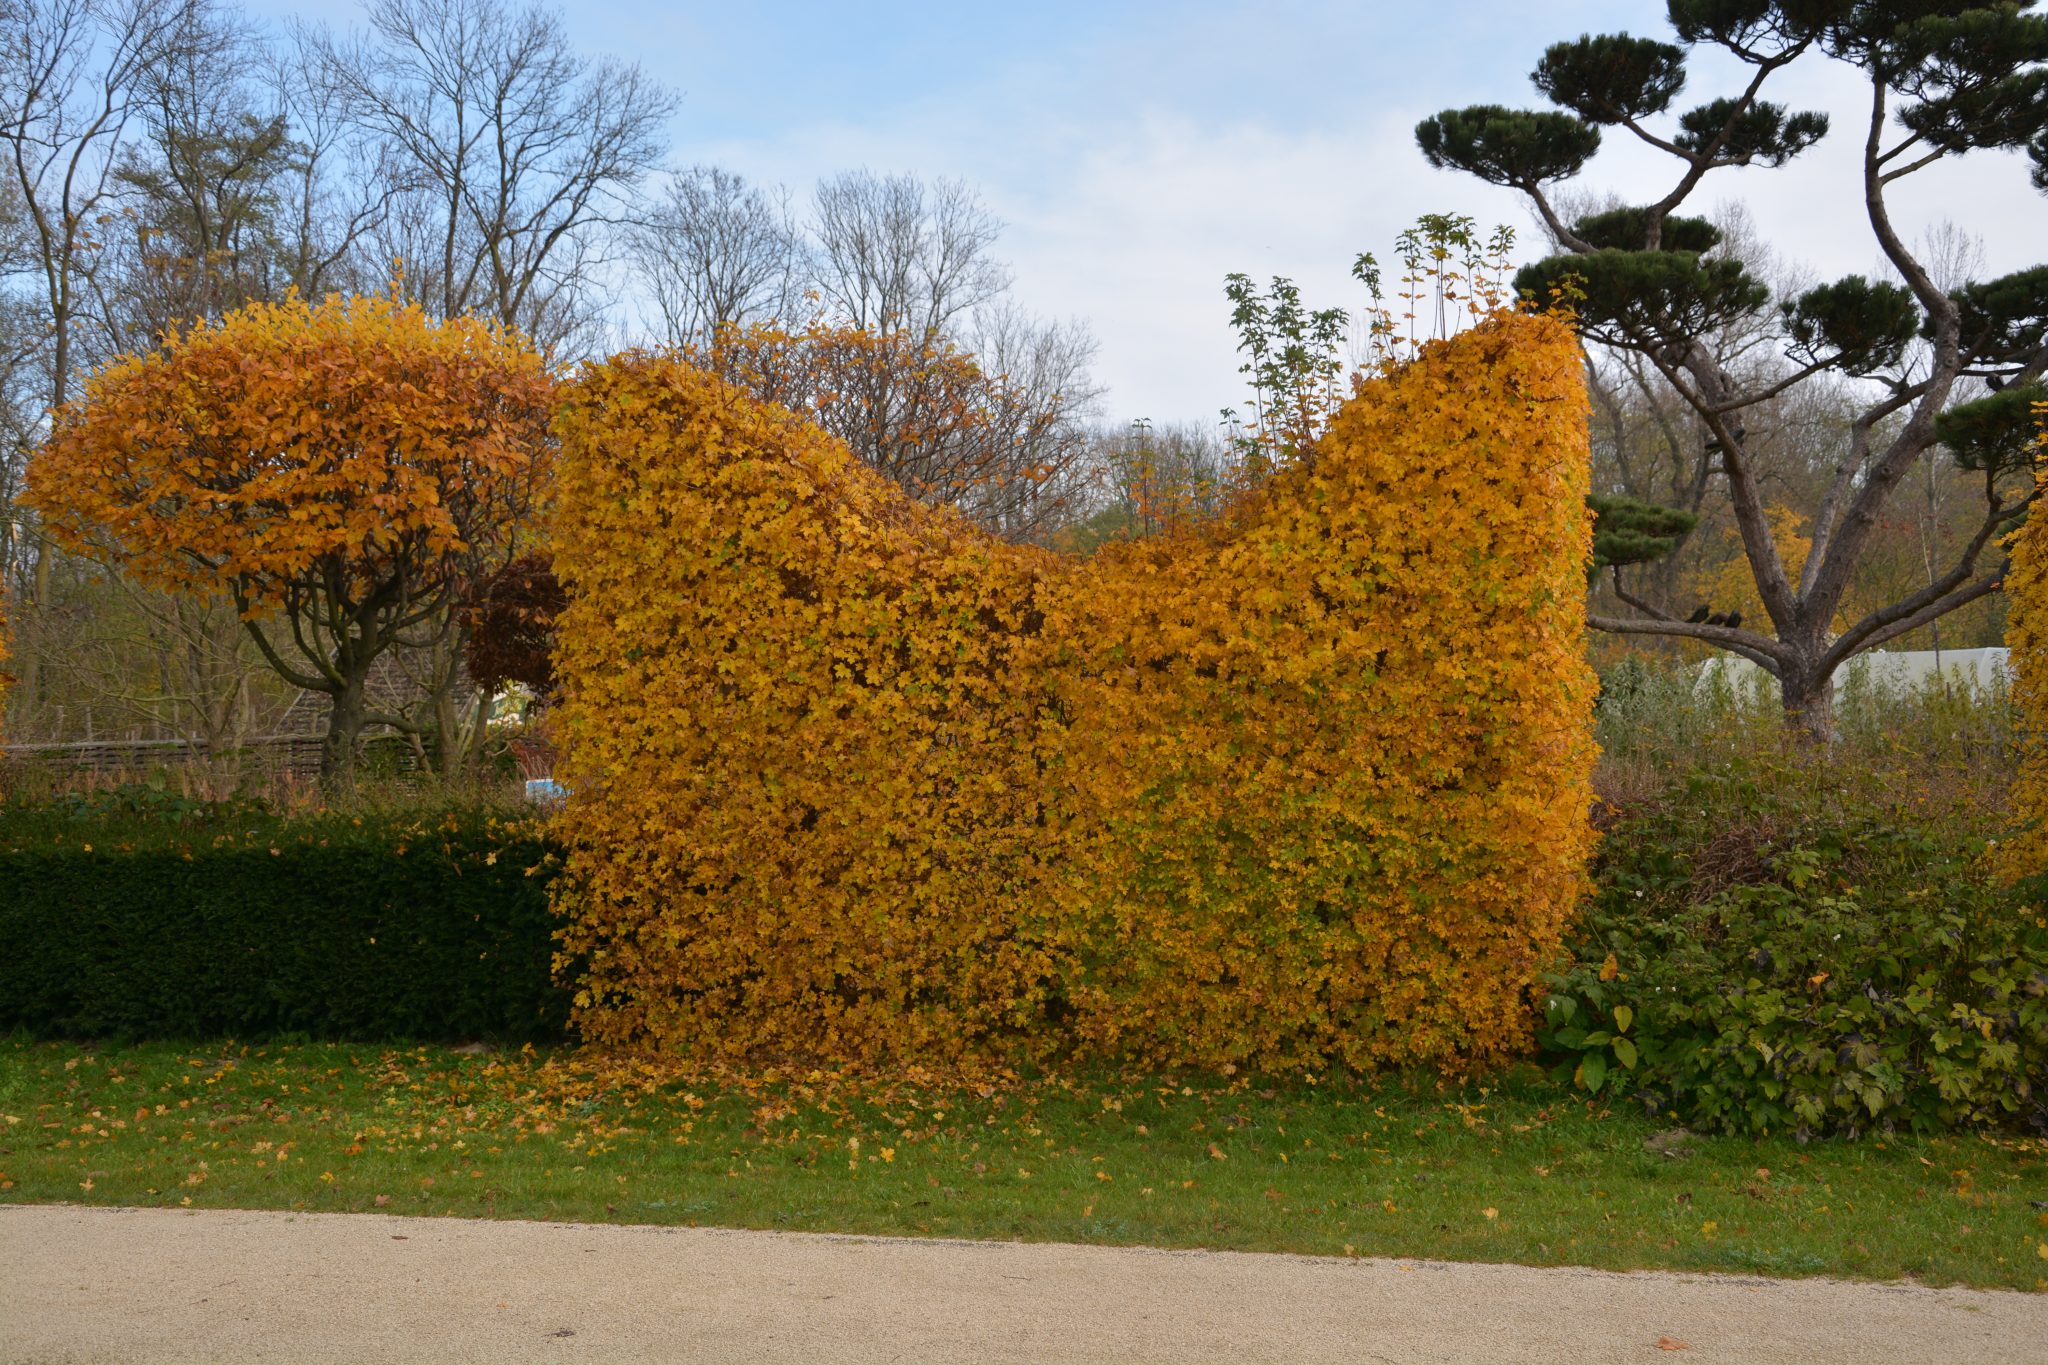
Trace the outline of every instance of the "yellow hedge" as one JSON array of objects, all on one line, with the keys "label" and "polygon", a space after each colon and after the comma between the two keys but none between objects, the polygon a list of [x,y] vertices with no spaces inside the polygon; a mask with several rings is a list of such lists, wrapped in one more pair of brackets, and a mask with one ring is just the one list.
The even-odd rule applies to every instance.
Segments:
[{"label": "yellow hedge", "polygon": [[1165,1065],[1459,1064],[1507,1055],[1527,1044],[1527,988],[1554,949],[1585,874],[1594,680],[1582,659],[1587,453],[1578,349],[1565,324],[1506,314],[1424,353],[1347,404],[1309,463],[1266,480],[1222,518],[1078,559],[993,540],[950,513],[915,505],[812,427],[672,360],[628,355],[591,370],[564,408],[556,566],[573,593],[558,645],[568,806],[563,968],[581,976],[576,1020],[593,1040],[660,1044],[701,1058],[926,1063],[1098,1055]]},{"label": "yellow hedge", "polygon": [[[2006,636],[2014,678],[2011,693],[2023,719],[2023,744],[2013,788],[2013,802],[2018,834],[2000,850],[1999,866],[2008,875],[2018,877],[2048,872],[2048,531],[2043,528],[2039,505],[2012,534],[2010,559],[2003,583],[2009,602]],[[2048,405],[2036,405],[2034,410],[2043,427],[2038,442],[2043,459],[2036,464],[2036,491],[2048,495]]]}]

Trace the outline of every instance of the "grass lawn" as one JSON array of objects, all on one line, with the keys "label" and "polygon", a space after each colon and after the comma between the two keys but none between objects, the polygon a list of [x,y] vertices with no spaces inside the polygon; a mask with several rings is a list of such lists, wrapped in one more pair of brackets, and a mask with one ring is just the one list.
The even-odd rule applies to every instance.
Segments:
[{"label": "grass lawn", "polygon": [[986,1093],[938,1087],[851,1090],[790,1081],[684,1082],[624,1063],[600,1067],[571,1052],[526,1055],[319,1045],[79,1046],[0,1040],[0,1201],[355,1211],[794,1229],[1801,1275],[1822,1274],[2048,1290],[2048,1143],[1972,1137],[1811,1142],[1673,1137],[1654,1122],[1566,1096],[1532,1072],[1460,1088],[1408,1082],[1289,1084],[1165,1078],[1022,1083]]}]

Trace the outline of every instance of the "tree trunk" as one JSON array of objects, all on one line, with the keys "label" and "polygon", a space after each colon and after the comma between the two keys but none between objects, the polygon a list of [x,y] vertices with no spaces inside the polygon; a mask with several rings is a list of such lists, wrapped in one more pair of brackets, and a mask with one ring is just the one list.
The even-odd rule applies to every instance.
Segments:
[{"label": "tree trunk", "polygon": [[[16,640],[22,639],[24,625],[32,621],[37,632],[30,648],[20,652],[16,659],[15,688],[18,696],[27,705],[21,709],[39,717],[43,681],[40,656],[47,643],[43,635],[44,613],[51,596],[51,557],[54,551],[47,541],[38,538],[35,562],[28,591],[17,594],[17,619],[13,624]],[[53,729],[35,738],[60,739],[62,734]]]},{"label": "tree trunk", "polygon": [[1806,743],[1826,743],[1834,738],[1833,692],[1832,671],[1823,674],[1816,665],[1803,662],[1797,667],[1787,665],[1781,676],[1781,694],[1787,737],[1795,741]]},{"label": "tree trunk", "polygon": [[435,760],[441,777],[452,780],[461,774],[464,764],[467,737],[463,722],[462,712],[455,699],[455,665],[451,662],[443,672],[431,700],[437,737]]},{"label": "tree trunk", "polygon": [[330,799],[354,794],[356,758],[366,710],[366,676],[351,672],[339,690],[331,694],[328,729],[323,741],[319,781],[323,796]]}]

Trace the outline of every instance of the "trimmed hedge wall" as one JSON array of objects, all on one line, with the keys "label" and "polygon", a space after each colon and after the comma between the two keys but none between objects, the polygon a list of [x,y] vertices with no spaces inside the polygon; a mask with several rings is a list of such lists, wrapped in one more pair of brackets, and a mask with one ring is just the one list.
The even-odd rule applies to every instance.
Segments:
[{"label": "trimmed hedge wall", "polygon": [[[2012,534],[2010,559],[2003,586],[2009,605],[2005,636],[2013,675],[2012,697],[2022,717],[2023,744],[2012,793],[2016,830],[1997,852],[2002,869],[2012,877],[2048,877],[2048,528],[2048,519],[2030,514]],[[2048,467],[2048,403],[2034,408],[2041,422],[2035,469]]]},{"label": "trimmed hedge wall", "polygon": [[285,821],[245,808],[195,806],[178,817],[125,818],[104,810],[0,812],[0,1029],[59,1036],[189,1038],[297,1033],[338,1041],[549,1040],[565,1036],[568,996],[552,983],[553,928],[544,878],[527,872],[545,861],[547,849],[532,827],[469,816],[407,821],[322,817]]},{"label": "trimmed hedge wall", "polygon": [[1531,1041],[1527,991],[1556,954],[1590,854],[1592,672],[1584,661],[1586,400],[1578,339],[1556,318],[1501,313],[1364,384],[1305,459],[1241,489],[1223,513],[1080,558],[998,540],[952,513],[916,503],[819,428],[671,357],[626,355],[584,369],[563,405],[553,551],[571,602],[559,621],[565,873],[553,883],[567,946],[585,957],[574,1024],[589,1040],[719,1060],[902,1065],[1102,1059],[1167,1068],[1465,1067],[1521,1055]]}]

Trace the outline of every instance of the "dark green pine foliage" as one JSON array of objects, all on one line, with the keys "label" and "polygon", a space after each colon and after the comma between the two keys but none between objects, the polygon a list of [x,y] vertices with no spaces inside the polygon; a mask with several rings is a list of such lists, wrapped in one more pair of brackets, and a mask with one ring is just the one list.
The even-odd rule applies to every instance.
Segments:
[{"label": "dark green pine foliage", "polygon": [[1611,567],[1651,562],[1665,558],[1697,527],[1698,517],[1690,512],[1653,504],[1622,495],[1589,494],[1587,504],[1596,514],[1593,543],[1593,559],[1588,573]]},{"label": "dark green pine foliage", "polygon": [[1936,434],[1964,468],[1996,472],[2015,471],[2032,468],[2040,448],[2036,437],[2035,405],[2048,403],[2048,388],[2036,383],[2006,388],[1978,400],[1957,405],[1941,414],[1936,420]]},{"label": "dark green pine foliage", "polygon": [[1431,166],[1459,168],[1497,185],[1519,188],[1566,178],[1577,173],[1600,147],[1599,130],[1569,115],[1548,112],[1514,111],[1494,104],[1447,111],[1422,122],[1417,131],[1419,145]]},{"label": "dark green pine foliage", "polygon": [[[1638,251],[1648,249],[1651,214],[1642,207],[1623,207],[1581,217],[1572,226],[1572,233],[1593,248]],[[1661,219],[1658,249],[1699,253],[1712,251],[1722,240],[1722,231],[1706,219],[1670,214]]]},{"label": "dark green pine foliage", "polygon": [[1517,290],[1539,301],[1562,297],[1574,303],[1584,332],[1595,340],[1642,349],[1682,345],[1695,336],[1736,322],[1762,308],[1770,292],[1732,258],[1703,257],[1697,252],[1607,249],[1582,254],[1552,257],[1522,268],[1515,277]]},{"label": "dark green pine foliage", "polygon": [[1820,285],[1779,306],[1794,356],[1813,364],[1831,364],[1853,375],[1896,369],[1923,319],[1908,289],[1886,281],[1872,282],[1854,273],[1834,283]]},{"label": "dark green pine foliage", "polygon": [[1960,311],[1960,344],[1967,360],[1974,365],[1993,368],[2018,365],[2041,346],[2044,334],[2048,334],[2048,265],[2041,265],[1981,283],[1967,284],[1953,294]]},{"label": "dark green pine foliage", "polygon": [[1759,100],[1744,106],[1734,99],[1720,98],[1682,114],[1675,144],[1688,152],[1712,158],[1715,164],[1781,166],[1816,142],[1829,130],[1827,115],[1811,111],[1790,113],[1781,105]]},{"label": "dark green pine foliage", "polygon": [[[1558,252],[1521,270],[1516,285],[1537,302],[1569,305],[1588,340],[1642,356],[1693,410],[1723,475],[1766,610],[1728,645],[1763,665],[1781,681],[1788,715],[1815,735],[1827,733],[1831,675],[1845,661],[1999,588],[2004,537],[2035,497],[2027,469],[2036,420],[2028,404],[2048,366],[2048,265],[1947,288],[1901,235],[1889,197],[1919,171],[1964,152],[2017,149],[2030,158],[2033,184],[2048,192],[2048,21],[2033,0],[1667,0],[1668,37],[1587,34],[1549,46],[1530,75],[1550,108],[1530,111],[1493,103],[1442,111],[1416,126],[1424,157],[1526,195],[1551,232]],[[1852,274],[1782,299],[1751,275],[1710,223],[1682,211],[1707,177],[1728,167],[1783,168],[1829,134],[1829,117],[1768,100],[1764,87],[1787,67],[1825,62],[1849,67],[1867,91],[1854,136],[1863,173],[1838,206],[1847,220],[1861,220],[1885,274]],[[1794,583],[1770,544],[1759,457],[1762,405],[1827,375],[1854,377],[1869,400],[1852,425],[1854,480],[1817,495],[1815,558]],[[1962,468],[1985,473],[1983,520],[1930,582],[1842,627],[1844,597],[1892,497],[1919,463],[1945,448]],[[1608,133],[1629,136],[1670,159],[1671,179],[1634,205],[1570,219],[1553,202],[1551,187],[1584,171]],[[1591,618],[1597,628],[1637,634],[1693,634],[1699,628],[1624,597],[1637,616]],[[1630,542],[1617,509],[1602,515],[1613,566],[1634,562],[1658,540]],[[1783,357],[1759,376],[1757,340],[1775,340]],[[1688,81],[1709,70],[1720,88],[1688,102]]]},{"label": "dark green pine foliage", "polygon": [[1948,151],[2024,147],[2040,136],[2048,122],[2048,70],[2036,65],[2015,71],[2014,67],[2048,62],[2048,24],[2013,4],[1962,7],[1951,5],[1872,6],[1867,8],[1914,17],[1896,27],[1896,53],[1890,58],[1900,71],[1899,87],[1918,99],[1901,110],[1900,122],[1932,147]]},{"label": "dark green pine foliage", "polygon": [[1676,45],[1624,35],[1583,36],[1576,41],[1554,45],[1539,62],[1531,80],[1552,102],[1592,123],[1612,125],[1626,123],[1663,112],[1685,83],[1684,50]]}]

